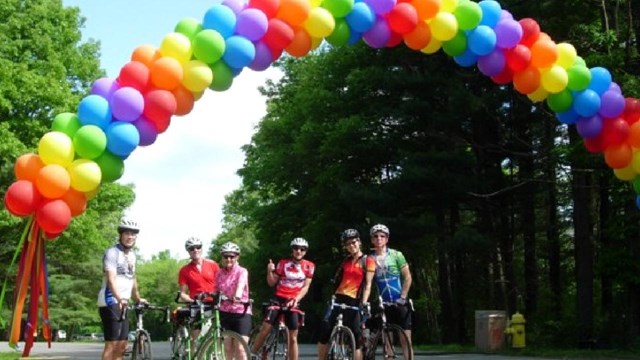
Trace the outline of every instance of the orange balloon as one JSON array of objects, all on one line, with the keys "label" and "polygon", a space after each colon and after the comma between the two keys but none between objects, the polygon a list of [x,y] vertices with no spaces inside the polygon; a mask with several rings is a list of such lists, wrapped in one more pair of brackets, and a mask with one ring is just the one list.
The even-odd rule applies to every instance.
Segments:
[{"label": "orange balloon", "polygon": [[28,180],[34,183],[36,179],[41,168],[45,166],[38,154],[29,153],[20,156],[16,161],[14,168],[15,175],[18,180]]},{"label": "orange balloon", "polygon": [[303,27],[301,27],[294,30],[294,36],[292,41],[285,49],[291,56],[296,57],[302,57],[306,55],[311,49],[312,41],[311,37]]},{"label": "orange balloon", "polygon": [[619,169],[624,168],[629,165],[633,157],[632,148],[626,143],[622,143],[620,144],[614,144],[610,145],[605,149],[604,153],[605,157],[605,161],[608,166],[614,169]]},{"label": "orange balloon", "polygon": [[535,66],[530,66],[522,71],[514,73],[513,78],[513,83],[516,90],[522,94],[529,94],[534,92],[539,87],[541,78],[540,71]]},{"label": "orange balloon", "polygon": [[183,77],[183,69],[181,63],[176,59],[172,57],[161,57],[152,64],[150,68],[150,75],[152,84],[159,89],[172,90],[176,88],[181,84]]},{"label": "orange balloon", "polygon": [[132,53],[131,58],[132,61],[137,61],[146,65],[147,67],[151,67],[154,62],[161,57],[160,52],[155,46],[146,44],[136,47]]},{"label": "orange balloon", "polygon": [[173,90],[172,93],[174,94],[176,101],[176,108],[175,115],[181,116],[190,113],[194,106],[195,99],[193,93],[184,87],[185,86],[180,85],[180,86]]},{"label": "orange balloon", "polygon": [[558,57],[558,52],[556,43],[551,40],[547,40],[543,38],[539,38],[531,47],[531,65],[535,66],[539,68],[546,68],[552,66],[556,61]]},{"label": "orange balloon", "polygon": [[71,178],[67,169],[60,165],[56,164],[50,164],[43,167],[39,172],[36,181],[36,186],[39,192],[45,197],[51,199],[56,199],[60,198],[69,190],[71,183]]},{"label": "orange balloon", "polygon": [[411,49],[418,51],[422,49],[428,45],[431,40],[431,31],[429,25],[424,21],[419,21],[415,29],[408,33],[403,36],[405,45]]},{"label": "orange balloon", "polygon": [[440,0],[413,0],[409,2],[415,7],[417,12],[419,20],[423,20],[430,19],[436,16],[440,9]]},{"label": "orange balloon", "polygon": [[309,15],[311,8],[310,4],[308,0],[280,0],[279,10],[278,11],[276,17],[286,22],[290,25],[294,27],[300,26],[305,22]]},{"label": "orange balloon", "polygon": [[71,211],[71,215],[74,217],[79,215],[83,213],[86,209],[87,202],[87,198],[85,194],[72,188],[71,188],[63,195],[62,199],[69,207]]},{"label": "orange balloon", "polygon": [[636,148],[640,148],[640,122],[634,122],[629,128],[629,134],[627,140],[627,141],[631,146]]}]

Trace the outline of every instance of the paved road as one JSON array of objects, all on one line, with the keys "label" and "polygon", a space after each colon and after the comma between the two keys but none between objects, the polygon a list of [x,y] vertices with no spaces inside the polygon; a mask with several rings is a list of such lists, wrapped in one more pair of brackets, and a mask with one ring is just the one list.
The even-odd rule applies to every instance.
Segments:
[{"label": "paved road", "polygon": [[[29,360],[45,359],[49,360],[58,359],[91,360],[99,359],[103,348],[103,343],[52,343],[52,347],[48,349],[46,343],[39,342],[34,345]],[[546,360],[541,358],[503,356],[488,354],[446,354],[426,353],[416,352],[416,360],[451,360],[455,359],[470,360],[522,360],[527,359]],[[155,360],[170,360],[168,342],[153,342],[152,349]],[[300,351],[301,358],[314,359],[316,356],[316,349],[315,345],[309,344],[300,344]],[[0,342],[0,352],[10,352],[14,350],[9,348],[7,342]]]}]

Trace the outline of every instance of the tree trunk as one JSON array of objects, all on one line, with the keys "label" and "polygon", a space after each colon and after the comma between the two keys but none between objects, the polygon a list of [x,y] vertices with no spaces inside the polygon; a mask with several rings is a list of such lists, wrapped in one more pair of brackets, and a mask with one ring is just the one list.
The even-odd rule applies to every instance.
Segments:
[{"label": "tree trunk", "polygon": [[444,344],[453,343],[457,340],[454,316],[453,293],[452,295],[450,268],[450,261],[446,245],[449,238],[445,221],[444,209],[438,207],[435,211],[435,216],[438,232],[438,281],[440,296],[441,312],[442,334],[442,341]]},{"label": "tree trunk", "polygon": [[559,228],[556,193],[557,189],[556,178],[557,180],[556,171],[557,161],[551,150],[554,146],[556,119],[546,120],[544,139],[544,151],[547,159],[544,163],[545,178],[547,182],[545,186],[546,190],[546,232],[548,248],[547,254],[549,271],[548,276],[551,295],[551,308],[553,313],[552,317],[558,319],[561,317],[563,308],[562,304],[561,271],[561,251],[559,233]]}]

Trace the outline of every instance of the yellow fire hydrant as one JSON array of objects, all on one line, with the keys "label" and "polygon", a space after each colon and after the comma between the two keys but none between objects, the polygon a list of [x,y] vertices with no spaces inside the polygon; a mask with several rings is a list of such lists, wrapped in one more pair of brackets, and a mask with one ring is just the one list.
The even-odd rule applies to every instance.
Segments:
[{"label": "yellow fire hydrant", "polygon": [[514,348],[524,348],[526,344],[525,337],[525,320],[523,315],[516,311],[512,316],[505,331],[505,335],[510,335],[511,341],[511,346]]}]

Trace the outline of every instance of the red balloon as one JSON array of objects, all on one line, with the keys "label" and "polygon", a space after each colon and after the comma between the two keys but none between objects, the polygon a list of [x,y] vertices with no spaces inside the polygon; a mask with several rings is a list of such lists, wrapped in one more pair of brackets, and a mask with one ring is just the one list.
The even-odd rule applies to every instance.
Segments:
[{"label": "red balloon", "polygon": [[603,122],[602,135],[603,141],[606,146],[616,144],[620,144],[626,141],[629,135],[630,128],[627,122],[622,118],[617,118],[613,119],[609,118],[605,118]]},{"label": "red balloon", "polygon": [[71,221],[71,211],[66,203],[60,199],[56,199],[42,203],[38,210],[36,210],[36,220],[39,226],[46,232],[53,234],[58,234],[65,230]]},{"label": "red balloon", "polygon": [[386,16],[390,28],[395,32],[401,34],[409,33],[415,29],[418,23],[418,15],[415,7],[411,3],[405,2],[401,2],[396,4]]},{"label": "red balloon", "polygon": [[142,93],[148,88],[150,79],[150,70],[144,63],[136,61],[130,61],[121,68],[119,76],[117,80],[119,84],[123,87],[127,86],[132,87],[136,89]]},{"label": "red balloon", "polygon": [[50,233],[45,231],[44,234],[45,239],[48,240],[52,241],[54,240],[62,234],[60,233]]},{"label": "red balloon", "polygon": [[534,19],[530,18],[526,18],[519,20],[519,22],[523,30],[523,34],[520,43],[529,47],[538,40],[540,33],[540,28],[538,23]]},{"label": "red balloon", "polygon": [[506,85],[512,82],[513,80],[513,73],[509,67],[505,67],[502,72],[497,75],[491,77],[492,81],[497,84],[502,85]]},{"label": "red balloon", "polygon": [[167,90],[159,89],[155,89],[147,92],[144,96],[145,102],[143,115],[155,125],[159,133],[166,131],[170,123],[171,117],[175,114],[177,107],[177,102],[173,93]]},{"label": "red balloon", "polygon": [[391,48],[395,47],[401,43],[403,39],[403,35],[394,31],[390,31],[390,35],[389,39],[385,45],[387,48]]},{"label": "red balloon", "polygon": [[597,137],[583,139],[584,145],[587,150],[591,153],[602,153],[605,149],[604,143],[602,139],[601,135],[595,136]]},{"label": "red balloon", "polygon": [[623,116],[627,122],[631,125],[638,121],[640,118],[640,100],[628,96],[625,100],[625,106]]},{"label": "red balloon", "polygon": [[42,197],[36,188],[34,183],[28,180],[17,180],[11,185],[10,185],[5,194],[4,201],[5,206],[9,212],[13,215],[21,217],[27,216],[33,213],[37,208],[41,201]]},{"label": "red balloon", "polygon": [[272,49],[278,49],[278,50],[286,48],[293,41],[294,35],[294,31],[287,23],[280,19],[276,18],[269,19],[267,31],[264,36],[262,40]]},{"label": "red balloon", "polygon": [[276,16],[279,6],[279,0],[249,0],[248,7],[251,8],[255,8],[260,10],[270,19]]},{"label": "red balloon", "polygon": [[506,62],[507,66],[514,72],[519,72],[527,68],[530,64],[532,55],[530,48],[522,44],[519,44],[512,48],[513,49],[508,49],[505,53]]}]

